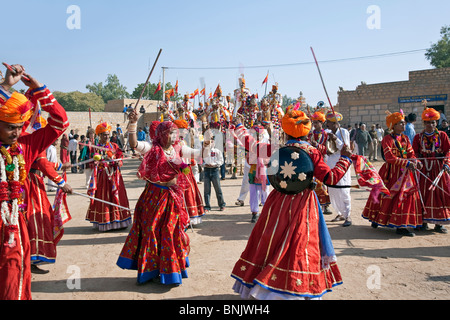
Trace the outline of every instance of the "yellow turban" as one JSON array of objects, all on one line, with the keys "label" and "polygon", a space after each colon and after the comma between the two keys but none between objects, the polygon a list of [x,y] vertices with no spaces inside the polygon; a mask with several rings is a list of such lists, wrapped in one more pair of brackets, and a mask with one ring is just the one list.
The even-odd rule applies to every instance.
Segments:
[{"label": "yellow turban", "polygon": [[303,111],[299,110],[294,110],[293,106],[289,106],[286,111],[286,112],[281,121],[281,126],[285,133],[295,138],[296,138],[308,135],[311,129],[311,125],[312,125],[310,120]]},{"label": "yellow turban", "polygon": [[326,115],[326,120],[332,122],[339,122],[343,120],[343,115],[337,112],[329,111]]},{"label": "yellow turban", "polygon": [[176,126],[180,129],[182,129],[180,128],[186,129],[188,128],[188,124],[186,120],[182,119],[178,119],[173,121]]},{"label": "yellow turban", "polygon": [[434,109],[432,108],[425,108],[423,112],[422,113],[422,120],[425,121],[436,121],[440,119],[440,113]]},{"label": "yellow turban", "polygon": [[14,92],[8,100],[1,104],[0,111],[0,121],[11,123],[21,123],[27,121],[31,117],[33,110],[33,105],[22,93]]},{"label": "yellow turban", "polygon": [[392,129],[394,125],[403,120],[404,120],[404,114],[399,112],[391,113],[387,112],[388,114],[386,117],[386,123],[388,128],[391,129]]},{"label": "yellow turban", "polygon": [[96,135],[100,135],[102,133],[109,132],[111,131],[111,127],[107,122],[103,122],[96,127],[95,132]]},{"label": "yellow turban", "polygon": [[311,117],[311,120],[314,121],[319,121],[323,123],[326,119],[324,113],[320,111],[316,111]]}]

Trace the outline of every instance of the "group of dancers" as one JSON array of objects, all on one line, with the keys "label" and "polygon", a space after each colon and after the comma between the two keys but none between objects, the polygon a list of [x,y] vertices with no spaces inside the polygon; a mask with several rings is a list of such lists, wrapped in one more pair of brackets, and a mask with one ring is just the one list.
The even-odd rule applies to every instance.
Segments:
[{"label": "group of dancers", "polygon": [[[450,223],[449,192],[449,160],[450,144],[447,135],[435,129],[440,113],[426,106],[422,115],[426,130],[416,136],[412,145],[403,133],[405,121],[402,112],[388,113],[385,124],[393,131],[383,139],[382,146],[385,162],[377,173],[365,158],[352,153],[348,131],[340,126],[342,115],[333,110],[302,111],[300,102],[281,110],[281,97],[275,84],[270,94],[258,103],[256,95],[251,95],[242,76],[233,101],[223,96],[219,85],[213,98],[200,110],[193,110],[187,98],[173,110],[169,95],[160,107],[161,121],[153,121],[149,131],[151,142],[138,141],[136,132],[139,116],[135,110],[129,110],[128,141],[131,148],[142,155],[137,177],[146,183],[132,214],[120,168],[128,156],[114,143],[110,141],[111,125],[103,121],[94,130],[100,141],[88,141],[85,145],[83,162],[91,172],[87,196],[91,198],[85,219],[101,232],[131,227],[117,261],[119,268],[137,270],[137,283],[155,281],[169,285],[180,285],[188,276],[190,241],[187,231],[194,224],[200,223],[206,211],[196,178],[199,160],[217,156],[215,142],[217,135],[208,133],[212,130],[224,134],[222,144],[233,152],[226,153],[234,158],[233,177],[237,170],[237,146],[245,150],[246,173],[242,181],[250,190],[252,220],[255,224],[245,249],[230,272],[235,281],[233,289],[244,298],[269,299],[317,299],[342,282],[333,247],[323,214],[330,204],[338,214],[334,221],[344,221],[344,226],[351,226],[350,165],[354,165],[358,175],[372,190],[362,215],[372,223],[372,227],[395,227],[400,235],[414,235],[406,228],[427,229],[427,223],[435,224],[435,232],[446,233],[444,225]],[[7,72],[0,89],[1,192],[0,299],[31,299],[31,265],[55,262],[56,246],[63,233],[63,224],[71,218],[63,194],[74,192],[57,170],[66,169],[66,163],[50,163],[42,153],[69,127],[66,113],[46,87],[26,73],[21,65],[15,65]],[[312,165],[313,181],[296,191],[289,187],[292,181],[305,181],[305,172],[298,172],[299,153],[305,154]],[[59,186],[53,207],[45,195],[44,174]],[[278,167],[284,180],[268,194],[270,166]],[[270,158],[281,147],[296,150],[286,162]],[[200,123],[203,140],[200,146],[187,139]],[[20,79],[30,88],[25,95],[10,90]],[[357,166],[363,163],[368,167],[369,176],[364,178]],[[40,108],[50,114],[46,121],[39,115]],[[218,197],[220,208],[225,206]],[[260,202],[263,206],[259,215]]]}]

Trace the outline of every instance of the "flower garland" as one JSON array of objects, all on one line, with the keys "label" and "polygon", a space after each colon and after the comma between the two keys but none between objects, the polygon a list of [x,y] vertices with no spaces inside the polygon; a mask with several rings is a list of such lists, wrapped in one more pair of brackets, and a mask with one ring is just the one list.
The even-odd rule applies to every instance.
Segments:
[{"label": "flower garland", "polygon": [[0,147],[1,158],[0,161],[0,190],[1,212],[2,221],[5,226],[6,230],[9,234],[9,239],[6,245],[13,248],[16,244],[15,239],[15,233],[18,232],[19,210],[23,205],[23,201],[22,194],[23,190],[22,186],[27,176],[25,168],[25,161],[23,155],[23,151],[16,142],[7,149],[3,146]]},{"label": "flower garland", "polygon": [[425,154],[430,154],[436,152],[440,153],[443,151],[440,149],[441,143],[439,133],[440,132],[436,129],[433,133],[430,133],[424,132],[422,136],[421,143],[422,149],[421,151]]}]

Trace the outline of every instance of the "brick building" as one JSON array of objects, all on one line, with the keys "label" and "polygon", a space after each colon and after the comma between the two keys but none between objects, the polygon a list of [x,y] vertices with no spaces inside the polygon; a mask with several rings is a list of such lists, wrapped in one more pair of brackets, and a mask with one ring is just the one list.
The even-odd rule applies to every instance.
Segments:
[{"label": "brick building", "polygon": [[428,102],[428,106],[444,113],[450,121],[450,105],[448,99],[450,95],[450,68],[441,68],[439,69],[434,69],[415,71],[409,71],[409,81],[403,81],[373,84],[361,84],[354,91],[340,90],[338,93],[338,104],[335,109],[342,113],[344,119],[342,123],[345,127],[349,124],[353,126],[357,123],[363,122],[367,124],[368,129],[370,129],[370,125],[379,123],[385,129],[386,125],[385,119],[386,115],[385,111],[396,112],[402,109],[405,115],[412,113],[416,113],[418,119],[415,125],[416,132],[423,130],[423,125],[421,119],[421,114],[423,109],[422,100],[426,99]]}]

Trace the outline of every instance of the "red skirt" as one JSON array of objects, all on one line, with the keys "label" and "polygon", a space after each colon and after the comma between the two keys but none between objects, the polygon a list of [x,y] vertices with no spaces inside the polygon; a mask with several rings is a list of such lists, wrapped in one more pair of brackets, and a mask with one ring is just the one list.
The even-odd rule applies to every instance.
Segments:
[{"label": "red skirt", "polygon": [[[130,211],[125,209],[98,201],[92,200],[87,212],[86,219],[92,223],[101,231],[105,231],[113,229],[120,229],[126,227],[132,223]],[[113,173],[110,177],[104,169],[98,170],[97,177],[97,188],[93,197],[119,205],[126,208],[129,208],[129,203],[123,179],[118,169],[114,169]]]},{"label": "red skirt", "polygon": [[178,204],[170,190],[166,187],[159,186],[148,182],[136,205],[133,223],[117,262],[119,267],[138,271],[137,282],[144,283],[159,276],[162,284],[182,284],[182,278],[187,278],[187,274],[189,247],[189,239],[185,231],[187,217],[187,213],[182,203],[181,195]]},{"label": "red skirt", "polygon": [[335,262],[331,262],[326,268],[321,253],[319,235],[319,215],[317,199],[312,191],[308,190],[296,195],[289,195],[273,190],[266,201],[260,217],[254,227],[245,249],[232,272],[232,277],[247,287],[252,287],[256,285],[273,292],[308,298],[320,297],[334,286],[343,283],[338,267]]},{"label": "red skirt", "polygon": [[43,177],[30,172],[29,177],[26,181],[25,189],[27,192],[27,223],[31,249],[31,261],[33,264],[46,263],[54,263],[56,259],[56,243],[53,232],[54,216],[54,212],[46,194]]},{"label": "red skirt", "polygon": [[[416,181],[413,173],[409,176],[408,169],[404,169],[385,162],[378,172],[392,195],[387,196],[382,193],[375,199],[369,197],[362,214],[362,217],[381,226],[397,228],[415,227],[423,225],[422,212],[422,207]],[[405,180],[399,183],[399,180],[403,175],[406,170]],[[408,188],[402,191],[398,190],[397,185]]]},{"label": "red skirt", "polygon": [[19,214],[19,230],[15,235],[15,246],[11,247],[7,245],[10,236],[6,231],[1,218],[0,221],[0,300],[31,300],[31,276],[30,253],[30,246],[26,222],[23,214]]},{"label": "red skirt", "polygon": [[190,218],[192,224],[196,224],[201,222],[201,218],[205,213],[204,211],[203,200],[196,181],[191,169],[189,168],[190,172],[186,175],[189,186],[185,191],[184,194],[186,204],[186,208]]},{"label": "red skirt", "polygon": [[[450,224],[450,196],[443,191],[444,190],[448,193],[450,193],[450,178],[448,173],[444,172],[439,180],[438,185],[434,190],[429,190],[431,182],[420,174],[420,192],[425,205],[423,218],[424,222],[436,224]],[[432,181],[434,181],[441,171],[443,166],[442,161],[436,160],[423,160],[423,167],[421,171]]]}]

